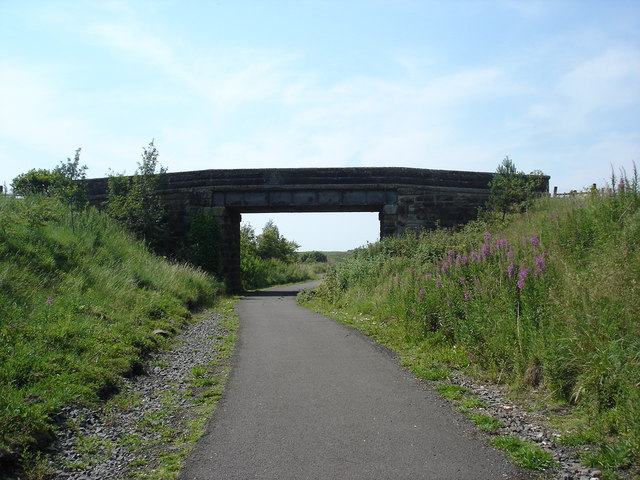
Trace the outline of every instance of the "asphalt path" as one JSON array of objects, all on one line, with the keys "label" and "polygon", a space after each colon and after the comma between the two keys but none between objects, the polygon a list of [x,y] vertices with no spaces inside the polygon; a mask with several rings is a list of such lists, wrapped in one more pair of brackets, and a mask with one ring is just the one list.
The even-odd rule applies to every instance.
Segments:
[{"label": "asphalt path", "polygon": [[301,284],[252,294],[239,301],[240,328],[231,377],[217,410],[179,477],[183,480],[240,479],[456,479],[522,479],[530,477],[509,463],[502,453],[488,446],[486,437],[423,383],[398,364],[392,354],[355,330],[296,305],[295,296],[300,289],[310,288],[313,284]]}]

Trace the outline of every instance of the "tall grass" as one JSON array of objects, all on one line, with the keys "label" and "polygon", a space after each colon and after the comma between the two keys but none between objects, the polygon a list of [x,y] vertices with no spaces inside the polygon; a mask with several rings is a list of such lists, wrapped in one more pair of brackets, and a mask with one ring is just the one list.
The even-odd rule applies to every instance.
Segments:
[{"label": "tall grass", "polygon": [[221,286],[203,272],[156,257],[107,217],[94,210],[77,214],[50,198],[30,197],[18,200],[2,199],[0,206],[0,461],[11,461],[22,451],[48,442],[53,434],[52,422],[66,404],[93,402],[116,387],[122,375],[135,369],[145,353],[161,344],[163,337],[153,332],[159,329],[173,333],[189,320],[189,307],[211,303],[221,293]]},{"label": "tall grass", "polygon": [[416,351],[437,345],[448,349],[450,362],[453,366],[474,368],[521,388],[545,389],[557,398],[587,411],[591,430],[605,450],[614,447],[623,452],[620,469],[640,462],[640,288],[640,194],[636,171],[632,177],[612,178],[610,188],[570,198],[541,199],[529,212],[495,223],[475,222],[459,232],[438,231],[383,240],[359,251],[330,270],[317,296],[362,318],[371,318],[377,327],[368,327],[384,338],[385,332],[401,332],[403,343]]}]

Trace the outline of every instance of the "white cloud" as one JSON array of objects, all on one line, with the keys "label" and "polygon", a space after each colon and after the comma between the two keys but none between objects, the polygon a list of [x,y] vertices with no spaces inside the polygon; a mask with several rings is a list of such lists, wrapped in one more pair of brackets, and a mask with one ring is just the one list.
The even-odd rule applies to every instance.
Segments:
[{"label": "white cloud", "polygon": [[624,108],[640,102],[640,50],[617,48],[613,48],[582,62],[561,78],[557,90],[576,108],[586,114],[601,109],[608,109]]}]

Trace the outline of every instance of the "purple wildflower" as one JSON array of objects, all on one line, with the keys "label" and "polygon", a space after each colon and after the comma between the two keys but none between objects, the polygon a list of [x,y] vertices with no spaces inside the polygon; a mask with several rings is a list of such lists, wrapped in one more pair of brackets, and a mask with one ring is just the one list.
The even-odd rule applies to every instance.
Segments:
[{"label": "purple wildflower", "polygon": [[466,256],[462,256],[461,261],[462,264],[464,265],[468,265],[469,263],[469,258]]},{"label": "purple wildflower", "polygon": [[507,253],[507,258],[512,259],[514,258],[514,252],[513,250],[509,250]]},{"label": "purple wildflower", "polygon": [[440,277],[438,277],[436,283],[439,288],[442,288],[443,287],[443,283]]},{"label": "purple wildflower", "polygon": [[526,278],[528,277],[531,272],[531,268],[529,267],[525,267],[527,268],[522,268],[520,269],[518,277],[517,286],[519,290],[523,290],[524,287],[526,282]]},{"label": "purple wildflower", "polygon": [[472,298],[471,294],[467,291],[465,291],[464,294],[464,299],[467,301],[471,301],[472,299]]},{"label": "purple wildflower", "polygon": [[539,240],[537,236],[532,236],[530,239],[530,243],[534,246],[538,246],[539,244]]},{"label": "purple wildflower", "polygon": [[420,289],[419,294],[419,301],[422,302],[423,302],[424,298],[426,293],[424,289]]},{"label": "purple wildflower", "polygon": [[623,192],[626,186],[626,182],[625,178],[621,178],[618,184],[618,190]]},{"label": "purple wildflower", "polygon": [[433,276],[429,273],[428,272],[425,276],[426,281],[427,280],[430,280],[432,277]]},{"label": "purple wildflower", "polygon": [[480,257],[473,249],[471,252],[471,260],[474,261],[479,260],[480,258]]},{"label": "purple wildflower", "polygon": [[55,300],[55,295],[52,293],[53,294],[49,295],[46,301],[46,305],[49,306],[53,305],[53,304]]},{"label": "purple wildflower", "polygon": [[534,273],[536,278],[540,276],[546,269],[545,254],[543,253],[540,257],[536,257],[534,261],[535,261],[535,269]]},{"label": "purple wildflower", "polygon": [[489,255],[490,253],[490,246],[486,244],[483,244],[482,247],[481,252],[483,257],[485,257]]},{"label": "purple wildflower", "polygon": [[483,235],[484,235],[484,239],[485,243],[489,243],[491,239],[491,233],[487,231],[485,231]]},{"label": "purple wildflower", "polygon": [[513,278],[513,274],[515,270],[515,265],[512,263],[507,266],[507,271],[509,279],[511,279]]},{"label": "purple wildflower", "polygon": [[506,238],[501,238],[494,244],[494,248],[498,249],[505,249],[505,250],[509,249],[510,246],[509,243]]}]

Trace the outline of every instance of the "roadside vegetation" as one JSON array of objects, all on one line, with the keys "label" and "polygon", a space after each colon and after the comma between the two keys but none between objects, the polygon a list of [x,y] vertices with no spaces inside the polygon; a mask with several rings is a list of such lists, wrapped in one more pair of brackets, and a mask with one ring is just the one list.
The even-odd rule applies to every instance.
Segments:
[{"label": "roadside vegetation", "polygon": [[[158,150],[152,141],[144,151],[133,176],[112,173],[109,180],[109,196],[102,212],[88,206],[85,185],[86,167],[80,164],[80,149],[54,169],[31,170],[13,179],[11,195],[0,195],[0,473],[8,468],[22,470],[26,478],[43,478],[44,457],[39,453],[54,439],[56,423],[64,406],[98,406],[118,392],[123,376],[138,374],[148,353],[170,347],[173,335],[192,322],[192,311],[217,304],[226,291],[219,277],[221,266],[218,246],[220,231],[214,216],[207,212],[195,212],[185,242],[176,249],[166,228],[164,209],[155,192],[166,170],[158,162]],[[296,244],[283,238],[274,224],[270,222],[259,236],[243,234],[243,272],[249,289],[309,279],[324,267],[308,257],[304,262],[298,257]],[[213,409],[222,387],[219,382],[208,406]],[[193,383],[212,380],[206,370]],[[234,336],[230,332],[225,352],[229,355]]]},{"label": "roadside vegetation", "polygon": [[121,376],[135,373],[145,353],[164,345],[166,335],[176,332],[190,320],[190,308],[212,304],[224,289],[221,284],[200,270],[157,257],[113,220],[93,209],[78,211],[54,197],[31,195],[22,199],[2,198],[0,205],[0,422],[0,459],[6,463],[48,444],[54,432],[52,424],[63,405],[97,402],[117,390]]},{"label": "roadside vegetation", "polygon": [[[637,171],[631,175],[612,176],[609,187],[569,197],[535,199],[527,194],[513,201],[495,199],[510,188],[502,176],[483,217],[458,231],[440,230],[385,239],[354,251],[353,255],[328,269],[324,282],[314,294],[304,294],[300,300],[362,330],[400,353],[405,364],[419,375],[430,380],[445,380],[453,369],[486,380],[509,384],[514,394],[539,399],[543,404],[568,406],[570,414],[556,418],[556,426],[563,434],[559,442],[582,449],[584,464],[604,470],[604,478],[615,478],[617,474],[640,476],[640,286],[640,194]],[[529,452],[529,445],[516,445],[512,440],[497,438],[495,444],[508,450]],[[514,168],[508,172],[515,184],[523,179]]]},{"label": "roadside vegetation", "polygon": [[271,286],[305,281],[315,278],[326,269],[326,257],[320,252],[308,252],[300,255],[296,252],[299,247],[295,242],[288,240],[281,235],[278,228],[272,221],[268,221],[263,228],[262,233],[256,235],[255,231],[250,224],[243,225],[241,229],[241,279],[243,289],[248,291]]}]

